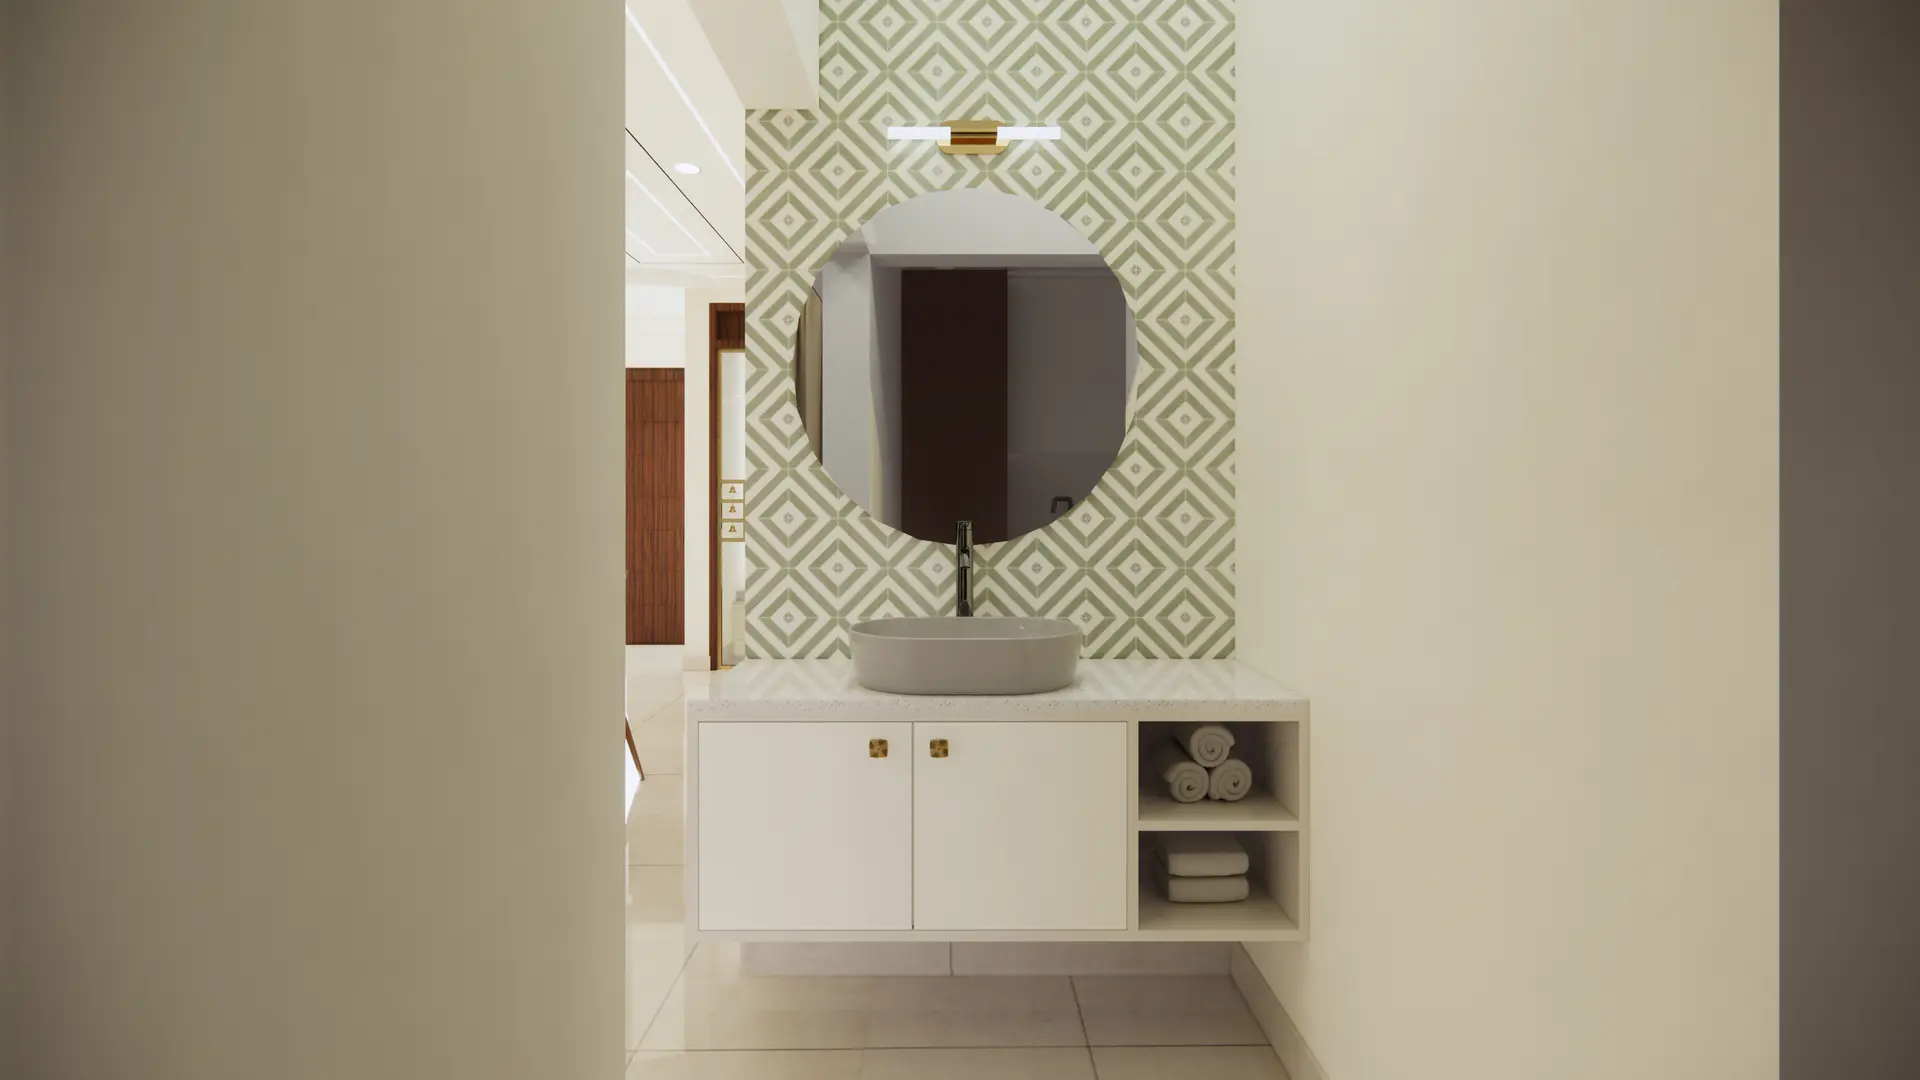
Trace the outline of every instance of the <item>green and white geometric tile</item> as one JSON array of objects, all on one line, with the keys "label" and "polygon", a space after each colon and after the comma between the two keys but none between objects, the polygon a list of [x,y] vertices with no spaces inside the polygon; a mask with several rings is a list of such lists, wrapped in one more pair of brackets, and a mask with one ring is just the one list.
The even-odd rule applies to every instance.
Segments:
[{"label": "green and white geometric tile", "polygon": [[[1235,125],[1234,9],[1230,0],[822,0],[819,110],[755,110],[747,117],[748,290],[748,653],[756,658],[845,656],[851,622],[890,615],[950,614],[954,608],[951,549],[883,527],[839,491],[811,452],[794,403],[791,360],[795,328],[813,275],[846,234],[886,207],[932,190],[987,186],[1053,209],[1093,242],[1117,272],[1136,320],[1140,355],[1129,431],[1112,468],[1088,498],[1045,529],[977,551],[976,607],[982,614],[1059,616],[1081,626],[1092,657],[1225,657],[1234,649]],[[1059,124],[1061,141],[1021,143],[992,158],[948,156],[925,142],[890,142],[885,127],[986,115],[1013,124]]]}]

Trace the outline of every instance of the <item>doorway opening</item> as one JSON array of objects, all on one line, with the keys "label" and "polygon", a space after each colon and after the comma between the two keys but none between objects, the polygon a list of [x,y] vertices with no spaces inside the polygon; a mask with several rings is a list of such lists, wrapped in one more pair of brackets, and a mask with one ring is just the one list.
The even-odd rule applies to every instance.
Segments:
[{"label": "doorway opening", "polygon": [[745,658],[746,582],[745,531],[746,465],[745,446],[746,372],[744,303],[709,303],[708,317],[709,345],[710,519],[714,525],[709,531],[709,667],[714,670],[728,669]]}]

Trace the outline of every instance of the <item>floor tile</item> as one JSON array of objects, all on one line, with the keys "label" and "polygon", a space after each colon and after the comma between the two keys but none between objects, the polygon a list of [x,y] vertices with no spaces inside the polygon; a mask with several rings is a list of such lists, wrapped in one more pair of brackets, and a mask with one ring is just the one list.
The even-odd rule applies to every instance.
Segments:
[{"label": "floor tile", "polygon": [[1093,1046],[1180,1046],[1267,1045],[1264,1035],[1229,977],[1096,977],[1077,977],[1073,980],[1089,1041]]},{"label": "floor tile", "polygon": [[626,937],[626,1046],[636,1049],[693,951],[693,943],[688,939],[682,916],[684,908],[683,868],[677,866],[643,867],[629,867]]},{"label": "floor tile", "polygon": [[957,977],[949,978],[875,978],[865,1046],[872,1048],[897,1047],[1054,1047],[1087,1045],[1071,983],[1067,978],[1001,977]]},{"label": "floor tile", "polygon": [[676,675],[685,670],[685,651],[679,646],[628,646],[626,668],[629,678],[644,676],[649,677],[662,677]]},{"label": "floor tile", "polygon": [[637,705],[629,703],[628,721],[637,729],[643,724],[675,716],[685,718],[685,693],[684,680],[676,680],[669,689],[664,687],[660,696],[649,695]]},{"label": "floor tile", "polygon": [[679,646],[628,646],[626,650],[626,705],[628,722],[636,725],[667,703],[684,694],[683,649]]},{"label": "floor tile", "polygon": [[735,1000],[723,1003],[677,985],[665,1000],[639,1046],[643,1050],[859,1049],[865,1042],[865,1012],[861,1007],[842,1003],[835,1005],[823,1000],[775,1002]]},{"label": "floor tile", "polygon": [[[863,1052],[859,1080],[1094,1080],[1095,1074],[1086,1049],[1080,1048],[877,1049]],[[1209,1076],[1198,1080],[1215,1080]]]},{"label": "floor tile", "polygon": [[764,978],[741,975],[739,947],[721,943],[698,950],[663,1005],[640,1047],[647,1050],[810,1049],[1078,1046],[1085,1043],[1069,979],[1001,979],[824,977]]},{"label": "floor tile", "polygon": [[658,1052],[640,1051],[629,1063],[625,1080],[858,1080],[861,1054],[857,1051],[680,1051]]},{"label": "floor tile", "polygon": [[643,769],[648,777],[659,775],[678,775],[684,772],[685,718],[684,698],[676,698],[643,719],[635,715],[631,720],[636,748]]},{"label": "floor tile", "polygon": [[628,863],[633,866],[682,865],[684,861],[684,803],[685,785],[681,776],[672,774],[650,774],[635,797],[628,818]]},{"label": "floor tile", "polygon": [[644,1050],[859,1049],[864,1045],[866,979],[757,979],[741,975],[739,944],[714,941],[695,951],[639,1047]]},{"label": "floor tile", "polygon": [[626,976],[625,1045],[630,1050],[639,1048],[689,957],[688,950],[675,942],[644,938],[629,941],[626,950]]},{"label": "floor tile", "polygon": [[670,932],[678,938],[685,932],[685,867],[678,865],[633,865],[628,868],[628,897],[626,915],[629,932],[638,927],[645,927],[655,931]]},{"label": "floor tile", "polygon": [[683,848],[683,784],[676,755],[668,753],[662,737],[683,707],[684,682],[679,647],[628,647],[628,716],[649,773],[629,809],[626,944],[626,1045],[637,1049],[695,950],[685,927]]},{"label": "floor tile", "polygon": [[983,942],[952,945],[952,967],[954,975],[1226,975],[1230,970],[1230,946],[1225,943],[1193,942]]},{"label": "floor tile", "polygon": [[1092,1052],[1098,1080],[1269,1080],[1288,1080],[1288,1074],[1269,1046],[1212,1046],[1208,1047],[1095,1047]]},{"label": "floor tile", "polygon": [[680,699],[682,688],[677,681],[638,679],[629,679],[624,712],[625,721],[635,729],[637,736],[640,725]]},{"label": "floor tile", "polygon": [[835,942],[831,943],[760,943],[741,946],[742,974],[763,977],[842,976],[903,976],[944,977],[953,974],[950,947],[944,943]]}]

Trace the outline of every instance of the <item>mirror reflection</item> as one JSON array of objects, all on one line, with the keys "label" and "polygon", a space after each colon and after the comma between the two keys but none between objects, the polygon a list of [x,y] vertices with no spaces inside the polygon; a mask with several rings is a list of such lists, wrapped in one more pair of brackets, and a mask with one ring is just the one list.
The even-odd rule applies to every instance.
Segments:
[{"label": "mirror reflection", "polygon": [[813,450],[840,489],[876,519],[918,538],[953,543],[958,521],[971,521],[976,544],[1008,540],[1040,528],[1084,499],[1115,459],[1127,429],[1130,390],[1137,366],[1136,331],[1119,280],[1092,244],[1064,219],[1024,198],[987,189],[932,192],[886,208],[845,239],[813,280],[794,347],[795,396]]}]

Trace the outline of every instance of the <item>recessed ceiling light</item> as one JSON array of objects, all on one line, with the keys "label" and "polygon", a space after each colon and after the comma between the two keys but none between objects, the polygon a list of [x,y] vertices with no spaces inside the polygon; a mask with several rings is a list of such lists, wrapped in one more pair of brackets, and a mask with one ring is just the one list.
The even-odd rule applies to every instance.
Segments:
[{"label": "recessed ceiling light", "polygon": [[676,172],[686,175],[694,175],[700,173],[701,169],[698,165],[688,162],[674,163],[673,167]]},{"label": "recessed ceiling light", "polygon": [[627,20],[654,59],[721,159],[738,183],[744,184],[744,178],[703,118],[689,95],[673,73],[629,6],[625,10]]}]

